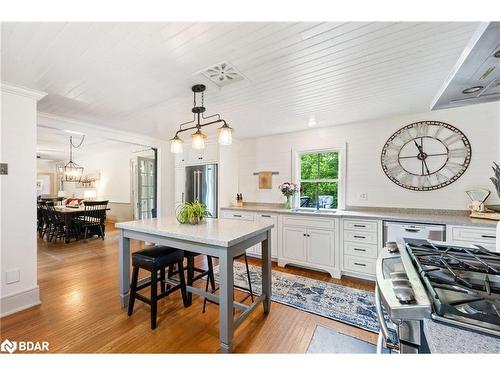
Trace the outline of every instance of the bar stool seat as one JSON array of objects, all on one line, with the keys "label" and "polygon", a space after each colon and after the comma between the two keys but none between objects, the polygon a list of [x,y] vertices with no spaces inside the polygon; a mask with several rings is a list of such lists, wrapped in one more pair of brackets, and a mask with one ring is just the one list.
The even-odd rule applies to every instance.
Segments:
[{"label": "bar stool seat", "polygon": [[[169,295],[180,288],[184,306],[187,307],[188,303],[183,264],[184,252],[181,250],[164,246],[156,246],[154,247],[139,251],[132,254],[132,261],[133,269],[128,310],[128,316],[132,315],[135,301],[137,299],[151,306],[151,329],[155,329],[157,325],[157,301]],[[177,285],[167,288],[167,282],[165,269],[168,267],[170,271],[174,265],[177,265],[179,271],[179,282]],[[138,286],[138,275],[140,267],[151,272],[150,281]],[[150,299],[136,293],[140,290],[150,286]],[[158,295],[157,285],[159,280],[161,284],[161,293]],[[161,274],[158,280],[158,271]]]},{"label": "bar stool seat", "polygon": [[133,265],[137,265],[139,267],[150,271],[154,269],[165,268],[170,265],[178,262],[183,261],[184,255],[182,250],[161,246],[150,248],[136,252],[132,254],[132,259]]}]

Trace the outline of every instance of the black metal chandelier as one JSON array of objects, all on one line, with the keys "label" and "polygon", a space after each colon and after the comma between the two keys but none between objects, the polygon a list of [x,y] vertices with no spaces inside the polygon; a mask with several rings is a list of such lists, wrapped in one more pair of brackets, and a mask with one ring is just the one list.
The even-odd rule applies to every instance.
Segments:
[{"label": "black metal chandelier", "polygon": [[79,148],[83,143],[85,136],[83,136],[81,141],[76,147],[72,141],[72,136],[70,136],[69,145],[69,162],[64,165],[61,165],[58,167],[59,173],[63,175],[63,180],[67,182],[80,182],[82,177],[84,168],[73,161],[72,158],[73,154],[72,153],[73,148]]},{"label": "black metal chandelier", "polygon": [[[203,149],[205,146],[206,135],[202,133],[201,128],[213,124],[220,123],[223,125],[218,130],[218,142],[222,145],[230,145],[232,142],[232,133],[233,129],[227,124],[225,120],[221,119],[219,114],[217,114],[206,117],[202,114],[207,110],[204,106],[204,92],[206,88],[204,84],[199,84],[192,86],[194,105],[192,109],[193,115],[193,120],[179,125],[179,129],[170,141],[172,153],[181,153],[183,149],[183,140],[179,137],[179,133],[196,129],[191,135],[193,149]],[[201,120],[207,120],[216,117],[216,120],[205,123],[201,123]],[[201,105],[197,105],[197,93],[201,98]],[[193,126],[184,127],[191,124]]]}]

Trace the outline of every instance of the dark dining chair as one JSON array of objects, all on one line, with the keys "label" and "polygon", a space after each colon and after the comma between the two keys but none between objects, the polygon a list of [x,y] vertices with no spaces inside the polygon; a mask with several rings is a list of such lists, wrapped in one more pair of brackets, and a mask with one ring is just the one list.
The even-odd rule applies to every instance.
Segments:
[{"label": "dark dining chair", "polygon": [[64,238],[65,236],[65,225],[64,220],[58,212],[56,211],[55,206],[53,201],[48,201],[44,203],[45,207],[44,211],[47,213],[45,217],[47,221],[46,230],[47,237],[48,241],[52,241],[57,242],[57,239]]},{"label": "dark dining chair", "polygon": [[37,200],[37,231],[40,238],[43,238],[44,229],[45,225],[43,210],[44,210],[44,204],[41,200]]},{"label": "dark dining chair", "polygon": [[80,237],[83,232],[83,238],[85,241],[90,234],[92,236],[97,235],[104,240],[105,236],[105,223],[107,206],[109,201],[84,201],[84,212],[79,216],[74,219],[74,224],[77,229],[77,232]]}]

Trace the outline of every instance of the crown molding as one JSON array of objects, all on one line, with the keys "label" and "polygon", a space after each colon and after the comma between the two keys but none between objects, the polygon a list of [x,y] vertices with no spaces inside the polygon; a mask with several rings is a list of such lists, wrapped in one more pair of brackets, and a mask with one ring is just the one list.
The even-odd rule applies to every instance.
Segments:
[{"label": "crown molding", "polygon": [[102,138],[134,144],[143,145],[149,147],[161,147],[168,144],[165,140],[138,133],[129,132],[114,128],[98,124],[91,123],[45,112],[38,111],[37,116],[37,124],[42,127],[62,130],[70,133],[93,134]]},{"label": "crown molding", "polygon": [[26,97],[39,101],[48,94],[38,90],[32,89],[18,85],[11,84],[6,82],[0,82],[1,93],[8,93]]}]

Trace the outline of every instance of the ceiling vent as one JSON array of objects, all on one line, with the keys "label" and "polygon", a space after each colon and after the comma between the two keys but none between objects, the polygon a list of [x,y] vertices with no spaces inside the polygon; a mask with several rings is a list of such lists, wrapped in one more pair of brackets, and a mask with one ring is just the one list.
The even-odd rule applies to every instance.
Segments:
[{"label": "ceiling vent", "polygon": [[236,68],[227,62],[224,61],[202,70],[199,73],[203,75],[213,83],[219,87],[223,87],[228,85],[232,83],[238,82],[244,80],[245,78]]}]

